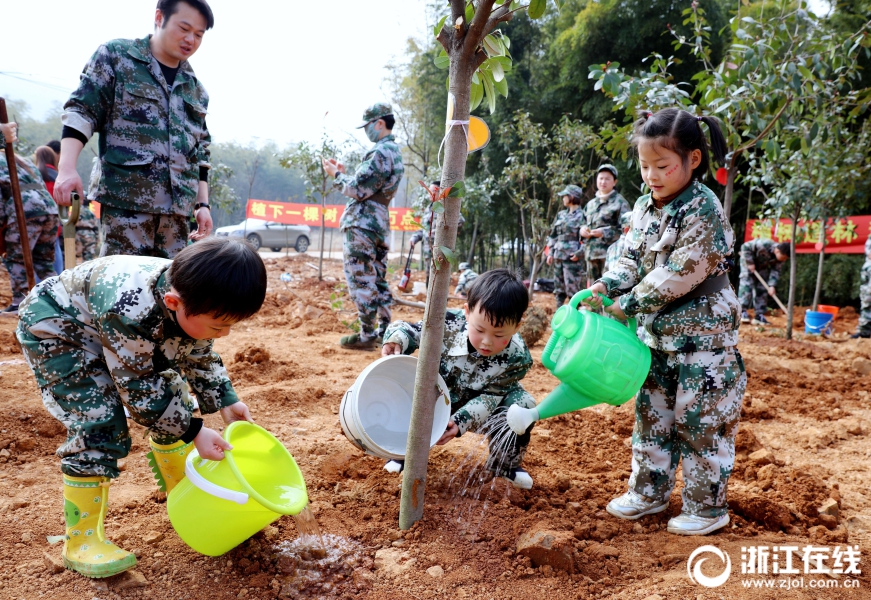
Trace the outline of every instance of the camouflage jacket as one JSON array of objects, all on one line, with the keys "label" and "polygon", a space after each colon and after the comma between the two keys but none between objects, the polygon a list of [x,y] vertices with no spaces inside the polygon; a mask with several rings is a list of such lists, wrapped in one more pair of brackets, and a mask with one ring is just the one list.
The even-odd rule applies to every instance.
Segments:
[{"label": "camouflage jacket", "polygon": [[455,290],[455,294],[466,294],[470,285],[479,275],[471,269],[466,269],[460,274],[457,285]]},{"label": "camouflage jacket", "polygon": [[[742,269],[750,265],[754,265],[759,274],[765,278],[767,275],[767,282],[770,287],[776,286],[780,277],[783,263],[777,260],[774,250],[778,243],[771,240],[765,239],[754,239],[742,244],[740,251],[740,261]],[[753,282],[758,281],[755,276],[751,276]]]},{"label": "camouflage jacket", "polygon": [[625,251],[627,247],[628,234],[621,234],[617,241],[610,246],[607,251],[605,266],[605,270],[608,271],[612,269],[616,266],[618,261]]},{"label": "camouflage jacket", "polygon": [[[19,309],[20,327],[41,339],[58,338],[89,353],[103,358],[118,390],[122,402],[136,422],[158,434],[179,437],[189,428],[191,415],[190,406],[183,402],[184,376],[197,397],[202,413],[211,413],[239,401],[220,358],[212,349],[213,340],[195,340],[186,335],[164,303],[164,297],[171,287],[167,273],[173,261],[158,258],[125,256],[110,256],[88,262],[38,284],[21,304]],[[82,355],[70,352],[67,370],[49,372],[37,365],[32,365],[40,387],[53,384],[81,367]]]},{"label": "camouflage jacket", "polygon": [[[42,216],[58,214],[58,207],[47,190],[39,171],[32,163],[26,161],[32,173],[19,166],[17,168],[21,197],[26,219]],[[14,202],[11,192],[11,188],[7,188],[10,192],[9,198],[4,191],[2,202],[0,202],[0,225],[12,226],[17,220]],[[6,187],[10,185],[10,174],[5,154],[0,153],[0,185]]]},{"label": "camouflage jacket", "polygon": [[380,203],[367,200],[379,192],[388,199],[392,199],[398,188],[404,172],[401,153],[393,135],[388,135],[378,141],[366,155],[353,176],[337,172],[333,185],[344,195],[352,199],[347,202],[340,224],[341,229],[355,227],[373,231],[385,237],[390,230],[388,208]]},{"label": "camouflage jacket", "polygon": [[210,167],[210,137],[205,120],[208,104],[208,95],[187,61],[181,62],[171,90],[167,85],[157,61],[150,52],[149,37],[133,40],[113,40],[99,47],[85,67],[79,85],[64,106],[63,124],[79,131],[87,138],[99,132],[99,155],[101,160],[102,176],[94,199],[104,205],[140,212],[189,216],[196,200],[199,184],[199,167]]},{"label": "camouflage jacket", "polygon": [[579,232],[585,218],[583,209],[579,208],[573,211],[563,210],[558,212],[548,237],[546,245],[550,252],[550,256],[557,260],[569,260],[576,256],[579,260],[584,258],[584,246],[581,242]]},{"label": "camouflage jacket", "polygon": [[[698,181],[694,183],[661,210],[656,208],[650,195],[640,197],[633,210],[631,230],[627,235],[627,249],[614,268],[605,273],[601,279],[611,297],[623,294],[618,301],[626,316],[641,316],[639,335],[644,343],[655,349],[680,352],[702,351],[737,345],[740,307],[735,291],[729,286],[719,292],[682,302],[681,298],[707,279],[727,273],[733,266],[734,235],[720,202],[711,190]],[[664,245],[659,253],[651,248],[659,242]]]},{"label": "camouflage jacket", "polygon": [[[469,342],[466,320],[462,311],[449,310],[446,314],[444,341],[438,370],[450,392],[452,407],[452,418],[459,428],[460,434],[464,433],[475,423],[483,423],[499,405],[507,394],[520,386],[520,381],[532,366],[531,355],[521,337],[516,333],[505,349],[496,355],[485,357],[478,353]],[[385,332],[384,342],[400,343],[403,354],[412,354],[419,346],[423,321],[414,324],[398,321],[391,324]]]},{"label": "camouflage jacket", "polygon": [[622,229],[619,223],[622,214],[631,210],[630,205],[615,189],[606,197],[602,198],[597,195],[586,204],[583,210],[585,220],[583,224],[591,230],[602,229],[604,234],[601,238],[591,237],[585,240],[585,251],[587,260],[600,260],[606,258],[608,248],[621,234]]},{"label": "camouflage jacket", "polygon": [[98,230],[98,225],[97,218],[87,205],[81,205],[79,217],[76,224],[76,230]]},{"label": "camouflage jacket", "polygon": [[860,299],[871,298],[871,234],[865,243],[865,260],[860,273]]}]

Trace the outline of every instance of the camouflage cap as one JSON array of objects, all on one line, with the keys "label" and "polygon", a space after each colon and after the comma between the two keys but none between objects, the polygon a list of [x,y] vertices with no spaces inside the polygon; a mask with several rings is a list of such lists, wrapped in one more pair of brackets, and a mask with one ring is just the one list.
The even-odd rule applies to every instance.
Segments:
[{"label": "camouflage cap", "polygon": [[597,170],[597,176],[600,171],[606,170],[609,171],[614,177],[616,180],[618,177],[618,173],[617,168],[610,164],[605,164],[600,166],[599,166]]},{"label": "camouflage cap", "polygon": [[463,271],[471,268],[468,262],[460,262],[458,268],[459,271]]},{"label": "camouflage cap", "polygon": [[578,199],[582,198],[583,194],[582,190],[579,186],[575,185],[568,185],[561,191],[556,195],[560,197],[568,195]]},{"label": "camouflage cap", "polygon": [[391,105],[386,103],[381,102],[373,105],[366,109],[363,115],[363,121],[357,128],[362,128],[368,124],[385,116],[394,114]]},{"label": "camouflage cap", "polygon": [[629,211],[622,214],[619,221],[622,227],[626,227],[631,225],[632,212]]}]

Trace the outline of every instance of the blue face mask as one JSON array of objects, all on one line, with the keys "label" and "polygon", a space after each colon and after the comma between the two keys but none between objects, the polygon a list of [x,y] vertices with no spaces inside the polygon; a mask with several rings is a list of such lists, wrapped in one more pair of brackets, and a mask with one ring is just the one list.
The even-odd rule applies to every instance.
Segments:
[{"label": "blue face mask", "polygon": [[377,130],[375,128],[377,121],[376,122],[367,124],[364,129],[366,135],[369,140],[373,143],[377,141],[380,132]]}]

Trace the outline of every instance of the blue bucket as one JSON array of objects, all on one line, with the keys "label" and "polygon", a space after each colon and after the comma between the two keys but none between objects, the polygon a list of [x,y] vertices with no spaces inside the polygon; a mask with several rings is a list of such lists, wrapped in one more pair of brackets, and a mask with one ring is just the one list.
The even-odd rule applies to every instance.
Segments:
[{"label": "blue bucket", "polygon": [[834,315],[830,313],[817,312],[808,310],[805,315],[806,334],[819,335],[823,333],[830,334],[832,329],[832,324]]}]

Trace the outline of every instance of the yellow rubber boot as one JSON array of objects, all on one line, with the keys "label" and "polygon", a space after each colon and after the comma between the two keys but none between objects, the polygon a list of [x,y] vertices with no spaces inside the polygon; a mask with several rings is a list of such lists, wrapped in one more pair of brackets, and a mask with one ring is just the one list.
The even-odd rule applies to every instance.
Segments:
[{"label": "yellow rubber boot", "polygon": [[136,565],[136,557],[131,553],[119,548],[105,538],[104,523],[108,501],[109,479],[104,477],[71,477],[64,474],[64,509],[66,524],[66,537],[63,550],[63,558],[64,566],[87,577],[100,578],[112,576],[131,568]]},{"label": "yellow rubber boot", "polygon": [[150,467],[158,483],[160,491],[168,493],[185,477],[185,461],[194,444],[180,441],[167,445],[158,444],[149,438],[150,445],[152,450],[148,455]]}]

